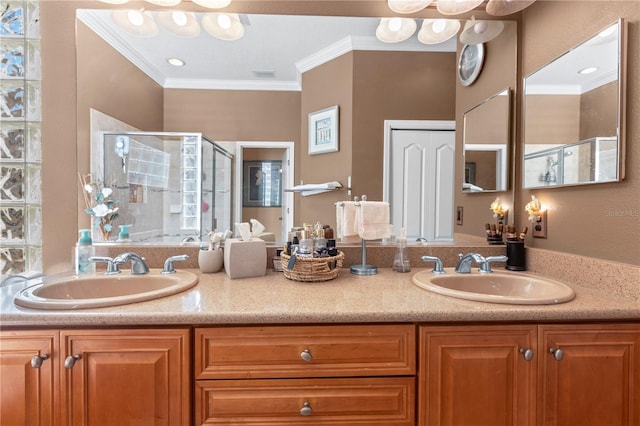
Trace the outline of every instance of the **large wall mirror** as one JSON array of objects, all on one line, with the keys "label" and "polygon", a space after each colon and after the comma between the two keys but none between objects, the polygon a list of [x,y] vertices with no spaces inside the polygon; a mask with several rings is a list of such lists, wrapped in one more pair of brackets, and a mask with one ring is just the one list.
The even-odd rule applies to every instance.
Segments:
[{"label": "large wall mirror", "polygon": [[[201,132],[215,140],[234,140],[227,136],[219,136],[213,131],[197,128],[196,120],[192,120],[188,128],[164,127],[174,105],[167,101],[167,92],[185,89],[193,93],[200,90],[216,90],[237,93],[247,96],[247,92],[258,90],[300,92],[300,75],[327,61],[336,60],[349,51],[398,51],[449,55],[454,65],[458,43],[455,38],[441,44],[429,45],[420,43],[415,35],[410,39],[400,43],[379,43],[374,37],[381,18],[291,15],[287,16],[247,14],[238,16],[245,27],[244,36],[238,40],[224,42],[211,36],[201,29],[197,37],[176,36],[170,41],[159,41],[154,37],[135,37],[120,28],[115,28],[112,22],[112,11],[107,9],[93,10],[78,10],[78,37],[86,36],[87,28],[92,32],[92,42],[96,34],[148,76],[151,83],[165,92],[155,104],[165,104],[160,114],[166,122],[156,120],[151,127],[142,125],[135,127],[142,131],[172,131]],[[91,93],[93,86],[99,83],[81,75],[87,68],[85,64],[95,65],[101,59],[93,55],[78,56],[78,80],[86,82],[82,90],[78,90],[79,121],[85,113],[82,109],[88,106],[103,111],[100,107],[83,101],[83,96]],[[184,51],[186,64],[196,63],[201,57],[207,60],[194,70],[172,66],[167,61],[168,52]],[[276,56],[289,55],[298,51],[297,43],[309,48],[301,57],[287,58],[291,68],[277,68]],[[449,117],[432,117],[420,110],[407,115],[406,119],[455,119],[454,110]],[[284,41],[280,42],[255,34],[257,30],[270,29],[277,32]],[[198,40],[210,49],[207,53],[192,53],[188,45]],[[380,153],[373,157],[382,158],[383,121],[385,117],[380,120]],[[455,72],[451,72],[451,98],[455,100]],[[154,30],[159,36],[171,35],[161,24]],[[150,51],[161,59],[157,62],[151,62],[144,52]],[[516,40],[509,35],[508,46],[516,49]],[[85,169],[83,155],[79,154],[79,170]],[[268,141],[264,138],[254,139],[238,136],[237,141],[257,140]],[[509,21],[505,27],[514,32],[516,22]],[[204,121],[210,119],[198,111],[193,114]],[[160,23],[160,11],[149,12]],[[233,69],[234,62],[245,66],[244,70]],[[202,23],[202,14],[198,12],[194,14],[197,22]],[[135,94],[137,99],[146,97],[141,90]],[[340,140],[341,150],[346,148],[348,141]],[[496,87],[511,85],[514,81],[507,81]],[[243,186],[233,181],[234,191]],[[222,117],[226,112],[218,108],[217,113]],[[129,124],[126,117],[115,117]],[[334,40],[326,36],[335,31]],[[416,73],[416,69],[407,69],[407,73]],[[306,155],[306,150],[301,150],[299,156]],[[101,67],[109,67],[111,63],[103,63]],[[275,141],[294,140],[271,138]],[[300,217],[300,222],[311,219]],[[405,117],[387,117],[394,120]],[[515,80],[515,65],[512,76]],[[353,80],[358,77],[348,74]],[[79,131],[84,130],[80,122]],[[313,19],[320,22],[313,25]],[[302,137],[297,135],[296,142]],[[235,117],[228,117],[231,122]]]},{"label": "large wall mirror", "polygon": [[510,90],[506,88],[465,113],[463,127],[463,153],[464,161],[463,192],[491,192],[506,191],[508,187],[509,151],[511,130],[510,121]]},{"label": "large wall mirror", "polygon": [[620,181],[624,178],[624,134],[622,125],[624,105],[624,22],[620,20],[525,78],[524,85],[524,153],[523,188],[551,187]]}]

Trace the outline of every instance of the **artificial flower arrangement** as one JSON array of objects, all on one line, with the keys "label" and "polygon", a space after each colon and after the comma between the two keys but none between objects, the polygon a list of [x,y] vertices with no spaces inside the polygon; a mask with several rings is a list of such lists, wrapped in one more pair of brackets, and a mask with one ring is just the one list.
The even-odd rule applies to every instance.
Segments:
[{"label": "artificial flower arrangement", "polygon": [[113,229],[113,222],[119,217],[118,206],[119,201],[111,198],[113,191],[111,187],[105,185],[102,180],[94,180],[91,174],[83,176],[78,176],[83,193],[86,207],[85,212],[93,217],[92,224],[93,228],[99,229],[102,237],[104,241],[109,241],[111,233]]}]

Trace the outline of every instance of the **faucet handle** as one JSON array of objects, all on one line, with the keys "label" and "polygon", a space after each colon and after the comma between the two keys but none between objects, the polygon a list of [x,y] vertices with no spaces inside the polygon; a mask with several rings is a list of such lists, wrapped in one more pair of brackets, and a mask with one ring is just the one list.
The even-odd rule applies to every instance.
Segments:
[{"label": "faucet handle", "polygon": [[491,273],[493,272],[491,268],[491,262],[506,262],[508,259],[508,257],[504,255],[500,255],[498,256],[492,256],[486,257],[484,262],[481,265],[480,269],[480,273]]},{"label": "faucet handle", "polygon": [[104,275],[112,275],[121,273],[118,265],[122,264],[109,257],[97,256],[91,256],[88,260],[92,262],[107,262],[107,270]]},{"label": "faucet handle", "polygon": [[435,263],[434,267],[432,271],[435,274],[443,274],[445,273],[442,262],[438,257],[432,256],[422,256],[421,259],[425,262],[433,262]]},{"label": "faucet handle", "polygon": [[174,270],[173,262],[178,261],[185,261],[189,259],[189,255],[179,255],[175,256],[171,256],[165,260],[163,269],[161,273],[164,274],[171,274],[176,272],[175,268]]}]

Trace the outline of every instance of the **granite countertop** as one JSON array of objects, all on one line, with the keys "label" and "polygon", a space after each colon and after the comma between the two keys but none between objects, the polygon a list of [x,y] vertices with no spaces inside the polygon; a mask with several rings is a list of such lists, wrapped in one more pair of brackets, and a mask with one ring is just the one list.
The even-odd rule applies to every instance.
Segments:
[{"label": "granite countertop", "polygon": [[640,303],[635,300],[616,297],[573,283],[567,283],[576,291],[576,298],[570,302],[554,305],[509,305],[467,301],[439,295],[417,287],[410,281],[413,274],[423,269],[415,268],[408,274],[397,273],[388,268],[380,268],[376,276],[357,276],[344,269],[337,279],[318,283],[305,283],[288,280],[281,273],[268,271],[264,277],[237,279],[229,279],[224,272],[213,274],[202,274],[197,270],[190,270],[199,275],[199,284],[185,292],[151,301],[106,308],[55,311],[22,308],[13,304],[13,295],[25,285],[15,284],[0,289],[0,326],[5,327],[56,327],[202,325],[231,324],[272,324],[422,322],[570,321],[601,320],[640,320]]}]

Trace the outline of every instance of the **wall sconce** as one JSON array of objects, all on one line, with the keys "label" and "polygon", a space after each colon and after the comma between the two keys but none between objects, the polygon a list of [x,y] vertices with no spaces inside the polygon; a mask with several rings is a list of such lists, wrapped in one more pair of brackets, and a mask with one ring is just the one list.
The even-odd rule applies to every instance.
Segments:
[{"label": "wall sconce", "polygon": [[503,208],[503,206],[500,197],[498,197],[491,203],[490,208],[493,212],[493,217],[500,221],[504,221],[507,214],[508,210]]},{"label": "wall sconce", "polygon": [[532,234],[534,238],[547,238],[547,210],[542,208],[540,201],[532,194],[530,202],[526,204],[525,209],[529,215],[528,220],[533,223],[533,229]]}]

